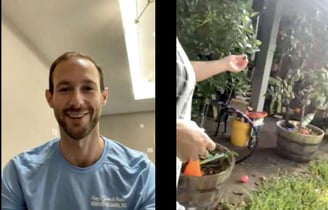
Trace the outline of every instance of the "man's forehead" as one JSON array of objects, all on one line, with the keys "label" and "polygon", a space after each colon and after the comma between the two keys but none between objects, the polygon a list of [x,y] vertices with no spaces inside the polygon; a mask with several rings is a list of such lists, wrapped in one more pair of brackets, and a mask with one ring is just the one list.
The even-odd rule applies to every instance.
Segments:
[{"label": "man's forehead", "polygon": [[58,67],[69,66],[67,65],[86,67],[94,67],[96,70],[96,66],[89,60],[85,58],[77,57],[69,57],[68,59],[64,60],[59,63],[58,64],[56,68]]},{"label": "man's forehead", "polygon": [[60,75],[71,72],[80,73],[85,73],[98,74],[98,72],[97,68],[92,62],[87,59],[81,58],[70,58],[66,60],[59,63],[58,64],[54,70],[54,76],[60,74]]},{"label": "man's forehead", "polygon": [[85,59],[80,59],[76,60],[68,60],[58,64],[54,71],[53,75],[54,79],[59,79],[59,78],[67,80],[73,80],[79,78],[79,79],[88,80],[99,80],[99,74],[97,69],[93,63]]}]

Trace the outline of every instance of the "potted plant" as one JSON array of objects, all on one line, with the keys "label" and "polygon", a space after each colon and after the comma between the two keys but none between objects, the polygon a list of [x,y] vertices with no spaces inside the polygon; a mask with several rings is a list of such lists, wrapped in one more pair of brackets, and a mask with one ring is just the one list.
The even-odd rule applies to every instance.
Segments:
[{"label": "potted plant", "polygon": [[[237,54],[244,53],[250,58],[255,52],[259,50],[260,41],[256,39],[252,19],[258,14],[252,10],[252,1],[248,0],[224,0],[219,2],[212,0],[205,0],[201,1],[195,0],[177,0],[177,20],[176,24],[177,30],[177,35],[187,54],[191,60],[207,60],[218,59],[230,54]],[[207,114],[208,106],[213,102],[220,100],[225,100],[236,94],[250,92],[250,81],[248,75],[248,68],[244,71],[239,73],[222,73],[197,84],[193,98],[193,119],[198,122],[203,126],[203,121]]]},{"label": "potted plant", "polygon": [[277,122],[277,150],[284,156],[297,161],[307,161],[311,160],[324,136],[324,131],[311,123],[316,114],[320,110],[327,112],[327,77],[327,69],[328,63],[326,58],[328,54],[327,50],[328,46],[327,38],[328,24],[326,21],[328,17],[324,7],[317,1],[313,1],[300,0],[297,7],[294,6],[295,2],[289,1],[284,1],[284,6],[285,10],[282,13],[276,45],[276,49],[273,60],[274,77],[279,79],[273,86],[279,88],[275,89],[269,86],[267,94],[271,97],[271,105],[276,104],[275,99],[281,102],[287,109],[283,111],[284,119]]},{"label": "potted plant", "polygon": [[206,209],[215,209],[219,201],[219,196],[222,192],[220,187],[230,175],[235,165],[235,157],[237,154],[231,151],[227,148],[219,144],[218,143],[215,150],[210,152],[213,156],[218,155],[217,158],[213,158],[213,159],[206,162],[206,158],[203,165],[201,161],[200,169],[202,174],[199,176],[195,176],[185,175],[183,171],[185,167],[182,167],[182,172],[179,180],[178,187],[178,191],[177,198],[178,202],[187,208]]},{"label": "potted plant", "polygon": [[[283,113],[287,110],[280,110],[287,104],[289,104],[288,100],[294,96],[290,95],[288,97],[288,93],[293,94],[291,87],[293,83],[293,76],[298,71],[304,72],[310,69],[317,69],[326,68],[328,64],[327,60],[328,54],[327,50],[328,46],[327,38],[328,24],[327,20],[328,14],[319,1],[315,0],[316,1],[299,0],[296,7],[294,1],[283,1],[283,8],[276,45],[271,71],[271,75],[267,93],[267,100],[270,107],[268,109],[270,114],[278,113],[279,114]],[[286,98],[281,98],[282,96],[286,96]],[[281,92],[287,91],[286,94]]]},{"label": "potted plant", "polygon": [[[291,100],[284,119],[277,122],[277,132],[278,136],[277,141],[277,148],[280,154],[288,158],[301,162],[306,162],[312,160],[314,155],[318,148],[325,134],[325,132],[320,128],[314,125],[310,124],[318,110],[323,110],[328,111],[328,69],[322,68],[315,71],[307,71],[305,72],[297,71],[293,78],[296,78],[293,89],[295,97]],[[300,111],[295,111],[297,109]]]}]

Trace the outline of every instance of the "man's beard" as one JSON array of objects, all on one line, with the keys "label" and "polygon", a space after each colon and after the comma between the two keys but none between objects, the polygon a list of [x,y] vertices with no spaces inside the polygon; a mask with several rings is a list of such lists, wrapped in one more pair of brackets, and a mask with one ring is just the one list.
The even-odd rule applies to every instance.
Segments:
[{"label": "man's beard", "polygon": [[64,110],[61,115],[60,115],[59,111],[55,110],[54,109],[55,116],[60,127],[64,130],[67,135],[73,139],[78,140],[79,140],[90,134],[91,132],[95,127],[99,121],[100,117],[100,115],[97,111],[97,113],[93,112],[95,111],[90,109],[88,114],[90,118],[88,123],[86,126],[82,127],[77,131],[74,131],[77,129],[71,128],[69,127],[65,121],[64,118],[67,117],[66,112],[68,110]]}]

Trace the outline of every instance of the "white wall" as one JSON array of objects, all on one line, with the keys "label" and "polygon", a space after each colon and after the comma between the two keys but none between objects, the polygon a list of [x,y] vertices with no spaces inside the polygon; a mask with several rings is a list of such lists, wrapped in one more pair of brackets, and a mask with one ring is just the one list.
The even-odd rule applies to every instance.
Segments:
[{"label": "white wall", "polygon": [[102,135],[116,140],[132,148],[146,153],[151,160],[155,163],[155,112],[138,112],[140,113],[135,113],[115,115],[108,115],[101,118],[100,128]]},{"label": "white wall", "polygon": [[48,67],[44,65],[28,46],[6,25],[2,19],[1,27],[2,29],[2,54],[2,69],[2,107],[2,132],[1,136],[2,152],[2,167],[15,155],[27,149],[45,142],[51,138],[55,137],[52,133],[53,128],[57,129],[57,124],[53,116],[52,109],[49,108],[44,95],[45,90],[48,85]]}]

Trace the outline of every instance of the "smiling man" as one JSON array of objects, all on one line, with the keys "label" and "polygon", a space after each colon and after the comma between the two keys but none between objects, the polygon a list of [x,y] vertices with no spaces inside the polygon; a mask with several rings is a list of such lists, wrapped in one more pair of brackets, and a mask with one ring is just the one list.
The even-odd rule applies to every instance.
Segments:
[{"label": "smiling man", "polygon": [[108,89],[104,85],[102,70],[93,59],[86,55],[76,52],[68,52],[57,58],[50,67],[49,82],[49,88],[45,93],[48,104],[53,110],[60,128],[60,137],[49,141],[44,144],[15,156],[5,167],[2,173],[2,210],[26,209],[31,210],[41,209],[54,210],[81,210],[124,209],[147,210],[155,209],[155,169],[153,164],[144,153],[129,148],[116,141],[106,138],[100,134],[99,121],[101,114],[102,108],[106,103],[108,95]]}]

